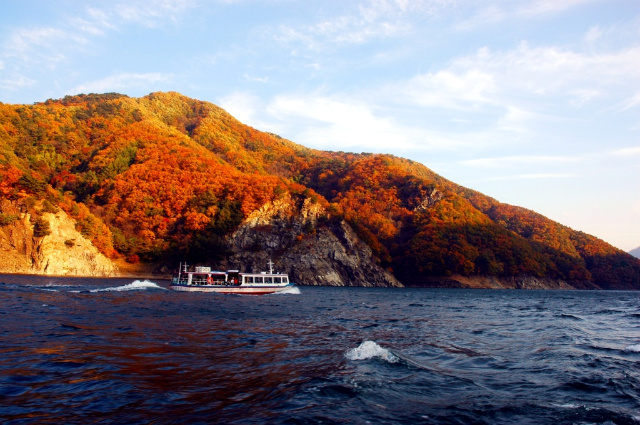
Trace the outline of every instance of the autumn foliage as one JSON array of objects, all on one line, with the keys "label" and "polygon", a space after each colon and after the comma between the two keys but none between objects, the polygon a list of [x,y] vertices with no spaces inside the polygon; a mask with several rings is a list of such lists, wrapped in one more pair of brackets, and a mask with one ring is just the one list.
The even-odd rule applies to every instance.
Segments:
[{"label": "autumn foliage", "polygon": [[322,203],[332,218],[346,220],[373,251],[381,265],[392,270],[404,283],[418,283],[426,276],[466,275],[543,276],[578,282],[597,281],[616,288],[637,286],[640,276],[640,262],[600,240],[568,228],[528,210],[503,204],[444,179],[420,164],[393,156],[316,151],[243,125],[219,107],[174,93],[156,93],[137,99],[113,93],[71,96],[29,106],[0,104],[0,196],[12,200],[28,209],[45,201],[64,210],[77,221],[77,228],[108,256],[126,258],[132,262],[157,260],[170,256],[205,261],[226,256],[225,238],[253,211],[287,193]]}]

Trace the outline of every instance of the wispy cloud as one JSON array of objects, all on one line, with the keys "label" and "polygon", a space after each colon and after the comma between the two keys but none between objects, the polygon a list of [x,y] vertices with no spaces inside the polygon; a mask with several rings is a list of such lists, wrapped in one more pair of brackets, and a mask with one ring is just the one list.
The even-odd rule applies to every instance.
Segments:
[{"label": "wispy cloud", "polygon": [[563,12],[566,10],[594,2],[599,0],[564,0],[560,1],[554,0],[537,0],[526,3],[528,4],[515,8],[515,16],[532,17],[537,17],[559,13]]},{"label": "wispy cloud", "polygon": [[243,123],[251,125],[266,131],[277,131],[273,123],[266,123],[260,120],[261,118],[257,116],[256,111],[263,108],[262,102],[258,97],[247,92],[235,92],[227,95],[218,100],[217,104]]},{"label": "wispy cloud", "polygon": [[196,3],[192,0],[146,0],[148,1],[125,2],[120,2],[114,6],[113,14],[122,20],[127,22],[131,22],[148,27],[155,27],[167,21],[177,21],[181,13],[193,7]]},{"label": "wispy cloud", "polygon": [[410,34],[412,27],[412,15],[431,16],[436,14],[455,5],[455,0],[368,0],[357,3],[353,2],[342,3],[346,6],[342,14],[307,24],[280,25],[275,29],[267,29],[274,39],[284,44],[301,44],[307,49],[316,51],[335,48],[336,46],[365,44],[373,40],[390,38]]},{"label": "wispy cloud", "polygon": [[30,87],[36,84],[36,81],[23,75],[16,74],[0,79],[0,86],[3,90],[12,91],[18,90],[26,87]]},{"label": "wispy cloud", "polygon": [[38,64],[48,66],[65,59],[65,49],[59,46],[64,46],[84,44],[88,41],[83,35],[71,32],[64,29],[52,27],[35,27],[33,28],[22,28],[15,30],[4,44],[2,55],[5,60],[12,60],[16,59],[24,63]]},{"label": "wispy cloud", "polygon": [[495,168],[507,166],[514,167],[520,167],[524,165],[558,164],[565,163],[571,163],[581,161],[582,157],[566,156],[555,156],[533,155],[520,155],[518,156],[509,156],[489,158],[482,158],[460,161],[461,165],[482,167],[487,168]]},{"label": "wispy cloud", "polygon": [[155,91],[160,83],[167,83],[171,82],[173,78],[173,74],[153,73],[120,73],[96,81],[86,82],[75,87],[71,91],[75,93],[86,93],[95,92],[97,93],[119,91],[125,91],[135,89],[146,88],[150,91]]},{"label": "wispy cloud", "polygon": [[[274,128],[275,132],[288,135],[298,142],[318,149],[372,152],[382,152],[412,150],[420,152],[447,151],[458,149],[475,141],[475,137],[464,141],[445,132],[432,131],[422,127],[399,122],[391,116],[379,112],[364,98],[357,99],[352,97],[332,96],[320,93],[297,93],[277,96],[267,103],[262,114],[258,112],[250,106],[237,108],[246,116],[246,111],[257,112],[250,118],[252,123],[262,120],[272,124],[266,128]],[[245,95],[240,98],[238,105],[246,104],[250,98]]]},{"label": "wispy cloud", "polygon": [[507,0],[496,0],[488,2],[477,2],[481,5],[471,16],[456,24],[455,28],[459,30],[468,31],[496,24],[504,21],[511,20],[538,18],[561,13],[571,9],[579,7],[589,3],[593,3],[601,0],[537,0],[526,2],[515,2]]},{"label": "wispy cloud", "polygon": [[260,77],[252,76],[246,73],[243,76],[243,78],[247,81],[254,82],[265,83],[269,81],[269,78],[265,76],[266,77]]},{"label": "wispy cloud", "polygon": [[618,156],[633,156],[640,155],[640,146],[638,147],[632,147],[619,149],[612,151],[608,154]]},{"label": "wispy cloud", "polygon": [[562,179],[575,178],[576,175],[568,173],[527,173],[529,174],[524,174],[504,175],[484,178],[483,180],[488,181],[499,181],[522,180]]},{"label": "wispy cloud", "polygon": [[415,146],[405,132],[399,132],[394,124],[390,119],[376,116],[366,105],[358,102],[351,102],[324,96],[309,96],[283,95],[275,98],[267,107],[268,113],[282,121],[293,120],[305,122],[304,129],[298,136],[305,143],[318,147],[325,147],[329,149],[351,149],[358,148],[369,151],[377,151],[391,144],[401,149]]},{"label": "wispy cloud", "polygon": [[[626,93],[629,86],[640,89],[640,75],[637,71],[637,65],[640,61],[640,47],[633,47],[604,53],[582,52],[550,46],[533,47],[523,42],[516,49],[505,51],[493,51],[487,48],[481,48],[473,55],[455,59],[448,68],[435,73],[420,75],[409,81],[407,91],[415,91],[425,98],[443,98],[442,106],[466,104],[479,102],[484,103],[504,104],[514,92],[540,97],[546,96],[563,97],[569,102],[574,99],[579,99],[582,103],[618,88],[624,88]],[[414,97],[419,103],[420,97]]]}]

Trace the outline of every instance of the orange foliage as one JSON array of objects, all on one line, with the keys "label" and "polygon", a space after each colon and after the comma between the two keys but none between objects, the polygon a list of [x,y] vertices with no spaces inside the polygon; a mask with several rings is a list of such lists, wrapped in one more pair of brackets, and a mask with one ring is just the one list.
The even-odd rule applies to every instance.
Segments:
[{"label": "orange foliage", "polygon": [[424,275],[465,274],[515,275],[524,274],[588,281],[593,270],[597,279],[607,279],[621,285],[640,276],[640,263],[632,261],[610,245],[555,223],[531,211],[503,204],[443,179],[420,164],[388,155],[334,153],[311,150],[274,135],[245,126],[217,106],[173,93],[154,93],[138,100],[111,93],[73,96],[28,106],[0,104],[0,195],[56,198],[51,191],[57,189],[61,207],[77,220],[79,228],[106,254],[123,256],[133,261],[157,258],[175,250],[222,250],[224,240],[250,213],[287,192],[298,199],[307,198],[324,205],[333,217],[346,219],[384,265],[392,268],[402,279],[417,281]]}]

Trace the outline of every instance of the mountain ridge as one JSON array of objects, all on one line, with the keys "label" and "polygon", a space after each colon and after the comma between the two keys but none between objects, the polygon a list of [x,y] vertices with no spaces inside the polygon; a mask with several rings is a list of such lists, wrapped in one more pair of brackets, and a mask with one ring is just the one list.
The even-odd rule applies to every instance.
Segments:
[{"label": "mountain ridge", "polygon": [[[505,204],[480,193],[455,184],[418,163],[391,155],[318,151],[242,124],[221,108],[174,92],[157,92],[138,99],[114,93],[70,96],[32,105],[0,105],[0,192],[24,213],[39,214],[35,201],[62,208],[75,221],[82,234],[110,259],[126,259],[130,264],[164,262],[170,269],[177,258],[237,266],[249,263],[262,252],[281,259],[293,270],[291,253],[323,234],[327,258],[339,251],[350,252],[344,225],[371,251],[358,258],[376,273],[360,274],[356,263],[325,263],[322,276],[342,276],[330,282],[366,284],[368,278],[387,286],[396,279],[406,285],[463,285],[472,277],[494,277],[504,287],[518,287],[514,279],[527,277],[550,282],[564,282],[573,287],[599,287],[605,289],[640,289],[640,261],[598,239],[552,221],[533,211]],[[292,206],[287,211],[252,229],[252,247],[234,243],[234,235],[256,210],[285,198]],[[322,206],[323,213],[315,220],[297,221],[284,216],[300,214],[303,203]],[[262,241],[273,240],[274,228],[281,232],[298,232],[282,239],[283,247],[261,245]],[[298,273],[304,284],[315,284],[311,263]]]}]

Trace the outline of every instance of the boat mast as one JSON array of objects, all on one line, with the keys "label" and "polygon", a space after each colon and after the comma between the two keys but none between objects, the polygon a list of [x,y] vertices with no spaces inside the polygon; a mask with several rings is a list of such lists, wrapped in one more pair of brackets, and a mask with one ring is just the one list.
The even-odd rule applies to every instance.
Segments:
[{"label": "boat mast", "polygon": [[[183,267],[182,262],[180,262],[179,265],[178,282],[179,284],[180,282],[181,274]],[[184,266],[184,272],[187,273],[187,264],[185,261]]]},{"label": "boat mast", "polygon": [[273,274],[273,263],[270,258],[268,263],[269,267],[269,274]]}]

